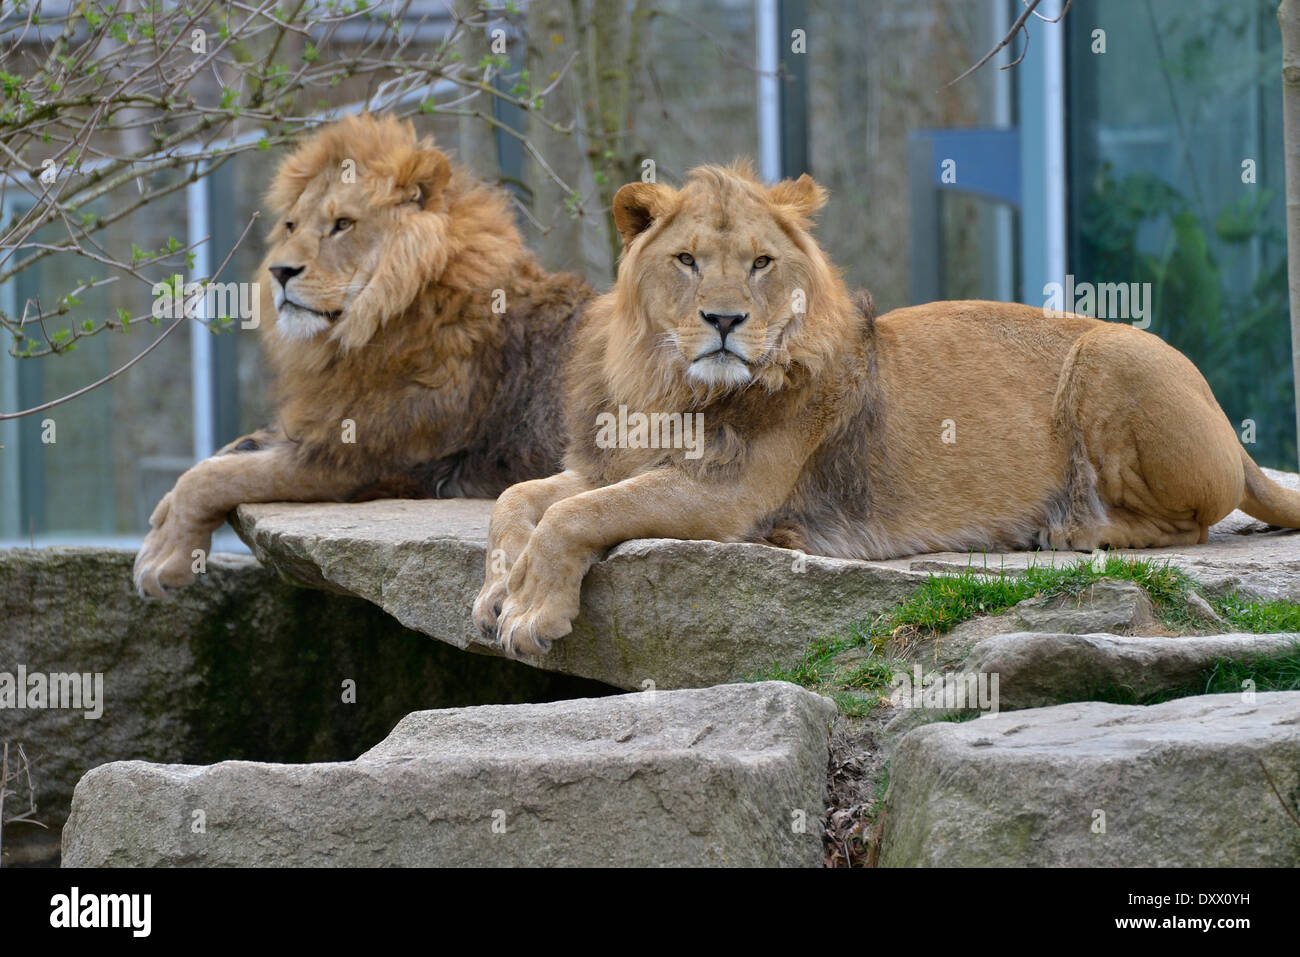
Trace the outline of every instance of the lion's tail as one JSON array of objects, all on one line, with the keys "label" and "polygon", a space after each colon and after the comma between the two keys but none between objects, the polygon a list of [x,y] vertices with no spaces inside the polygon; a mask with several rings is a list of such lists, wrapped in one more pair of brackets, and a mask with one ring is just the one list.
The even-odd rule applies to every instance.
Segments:
[{"label": "lion's tail", "polygon": [[1245,494],[1239,509],[1270,525],[1292,528],[1300,528],[1300,493],[1282,487],[1266,476],[1243,447],[1241,453],[1245,476]]}]

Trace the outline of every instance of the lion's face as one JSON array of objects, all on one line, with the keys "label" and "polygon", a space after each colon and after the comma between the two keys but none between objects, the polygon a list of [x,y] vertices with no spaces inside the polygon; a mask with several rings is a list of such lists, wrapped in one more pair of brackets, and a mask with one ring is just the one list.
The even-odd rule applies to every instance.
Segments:
[{"label": "lion's face", "polygon": [[690,382],[715,390],[744,386],[777,356],[781,344],[807,309],[815,278],[827,268],[813,239],[806,233],[807,218],[822,202],[822,191],[807,177],[766,188],[744,169],[707,167],[694,171],[682,190],[651,184],[631,184],[620,189],[614,204],[615,219],[627,245],[619,277],[635,298],[635,308],[662,346],[675,351],[677,371]]},{"label": "lion's face", "polygon": [[284,162],[271,192],[271,203],[282,212],[270,236],[266,266],[276,315],[275,332],[284,339],[309,339],[326,334],[348,346],[365,345],[385,320],[403,311],[445,265],[448,221],[443,212],[443,191],[451,172],[446,157],[427,143],[418,143],[410,125],[362,116],[347,119],[309,140]]}]

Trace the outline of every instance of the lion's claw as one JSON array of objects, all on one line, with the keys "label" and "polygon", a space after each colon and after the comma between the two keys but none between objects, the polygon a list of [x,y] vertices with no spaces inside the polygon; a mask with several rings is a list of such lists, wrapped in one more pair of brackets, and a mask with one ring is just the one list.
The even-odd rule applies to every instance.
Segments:
[{"label": "lion's claw", "polygon": [[568,617],[549,614],[546,608],[528,609],[508,597],[497,625],[501,648],[510,656],[536,656],[544,654],[550,650],[554,640],[567,634],[573,629]]},{"label": "lion's claw", "polygon": [[507,593],[506,576],[502,574],[488,578],[476,599],[473,608],[473,619],[480,632],[485,638],[492,639],[496,636],[498,623],[504,601]]}]

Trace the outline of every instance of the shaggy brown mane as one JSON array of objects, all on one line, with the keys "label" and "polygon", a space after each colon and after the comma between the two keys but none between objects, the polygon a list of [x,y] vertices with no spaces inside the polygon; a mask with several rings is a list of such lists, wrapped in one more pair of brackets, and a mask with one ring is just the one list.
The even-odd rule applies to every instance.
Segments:
[{"label": "shaggy brown mane", "polygon": [[142,592],[153,595],[193,579],[187,555],[203,547],[229,510],[242,502],[348,500],[386,496],[493,496],[514,482],[546,476],[559,469],[564,443],[560,382],[571,330],[592,292],[577,276],[545,273],[522,243],[505,191],[477,182],[405,122],[362,114],[320,129],[283,160],[266,196],[277,218],[259,277],[261,288],[261,343],[274,377],[271,391],[279,411],[275,426],[240,438],[184,475],[150,518],[153,528],[137,560],[136,581]]}]

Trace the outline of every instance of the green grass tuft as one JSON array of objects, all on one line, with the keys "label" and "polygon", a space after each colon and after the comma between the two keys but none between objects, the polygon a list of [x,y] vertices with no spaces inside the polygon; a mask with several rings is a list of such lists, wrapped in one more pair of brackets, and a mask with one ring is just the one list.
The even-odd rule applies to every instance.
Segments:
[{"label": "green grass tuft", "polygon": [[1191,619],[1184,594],[1198,585],[1189,575],[1167,562],[1108,555],[1100,562],[1087,557],[1065,566],[1034,565],[1019,575],[1003,575],[974,568],[955,574],[933,575],[906,599],[875,622],[856,629],[879,653],[888,639],[903,630],[924,638],[943,633],[963,622],[979,616],[999,614],[1026,599],[1039,596],[1076,595],[1102,579],[1132,581],[1147,590],[1158,614],[1170,624],[1182,625]]},{"label": "green grass tuft", "polygon": [[957,575],[932,576],[913,595],[906,599],[886,617],[892,627],[911,626],[922,632],[935,633],[948,631],[963,621],[982,615],[996,614],[1037,593],[1034,584],[1021,577],[988,577],[972,572],[965,572]]},{"label": "green grass tuft", "polygon": [[1216,611],[1232,626],[1246,632],[1262,633],[1300,632],[1300,604],[1283,601],[1270,601],[1251,603],[1234,593],[1215,601]]}]

